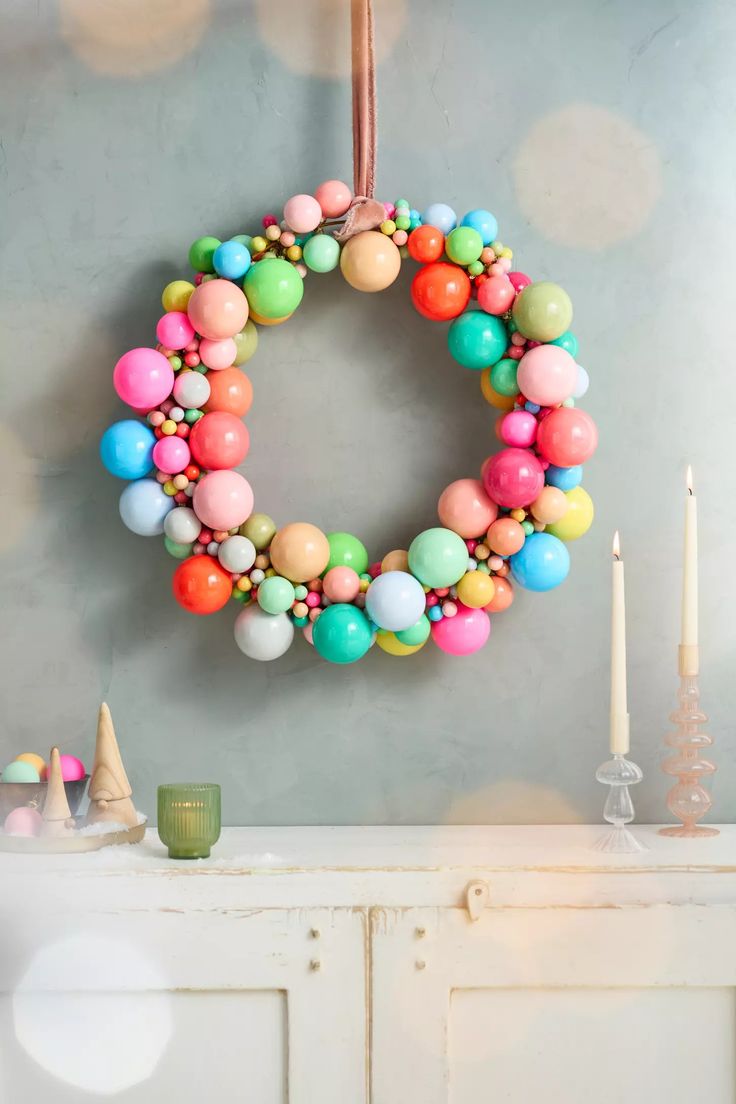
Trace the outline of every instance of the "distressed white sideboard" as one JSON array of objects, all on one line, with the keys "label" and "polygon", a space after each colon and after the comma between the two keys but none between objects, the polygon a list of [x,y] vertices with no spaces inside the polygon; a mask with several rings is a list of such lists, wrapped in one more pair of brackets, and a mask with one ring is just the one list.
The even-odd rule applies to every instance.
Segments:
[{"label": "distressed white sideboard", "polygon": [[70,1104],[111,1097],[123,1104],[201,1104],[202,1099],[259,1104],[467,1104],[477,1101],[561,1104],[693,1104],[736,1104],[736,826],[725,826],[720,837],[701,841],[666,840],[644,826],[636,830],[650,850],[631,856],[609,856],[594,849],[599,826],[226,829],[210,860],[193,863],[170,862],[153,832],[141,846],[66,857],[0,855],[0,1100],[21,1104]]}]

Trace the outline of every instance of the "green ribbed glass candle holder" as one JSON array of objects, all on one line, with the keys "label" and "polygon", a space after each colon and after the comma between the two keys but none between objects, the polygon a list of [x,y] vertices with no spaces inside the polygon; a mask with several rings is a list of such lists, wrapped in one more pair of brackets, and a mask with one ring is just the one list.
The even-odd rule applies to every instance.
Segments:
[{"label": "green ribbed glass candle holder", "polygon": [[220,785],[211,783],[191,784],[162,784],[158,788],[158,833],[161,840],[168,848],[169,857],[176,859],[192,859],[209,857],[212,846],[219,840],[221,825],[221,796]]}]

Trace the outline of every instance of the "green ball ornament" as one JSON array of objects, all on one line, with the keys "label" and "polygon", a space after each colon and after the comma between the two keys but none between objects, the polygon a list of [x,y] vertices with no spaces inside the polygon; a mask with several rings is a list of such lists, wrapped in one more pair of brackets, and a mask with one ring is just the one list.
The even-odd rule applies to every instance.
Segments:
[{"label": "green ball ornament", "polygon": [[479,259],[483,248],[483,241],[481,235],[471,227],[459,226],[452,230],[447,237],[445,246],[447,255],[454,263],[461,265],[468,265]]},{"label": "green ball ornament", "polygon": [[336,239],[330,235],[322,233],[312,236],[305,244],[303,250],[303,261],[310,270],[319,273],[324,273],[334,270],[339,263],[340,251],[340,246]]},{"label": "green ball ornament", "polygon": [[189,558],[192,554],[193,544],[189,543],[184,544],[173,541],[168,536],[164,536],[164,545],[167,552],[175,559],[182,560]]},{"label": "green ball ornament", "polygon": [[372,633],[368,620],[361,610],[351,604],[343,603],[336,603],[325,608],[314,623],[312,637],[315,650],[327,661],[338,664],[348,664],[358,661],[369,649],[372,642]]},{"label": "green ball ornament", "polygon": [[239,533],[251,541],[258,552],[264,551],[270,544],[277,530],[276,524],[270,516],[262,513],[254,513],[240,526]]},{"label": "green ball ornament", "polygon": [[398,641],[408,646],[415,646],[424,644],[430,635],[431,627],[430,621],[424,613],[414,625],[407,629],[398,631],[395,634]]},{"label": "green ball ornament", "polygon": [[189,426],[194,424],[203,417],[203,411],[196,409],[186,409],[185,411],[184,420]]},{"label": "green ball ornament", "polygon": [[196,271],[206,273],[214,273],[214,254],[217,248],[222,244],[220,240],[211,236],[205,236],[198,239],[191,245],[188,257],[191,267]]},{"label": "green ball ornament", "polygon": [[363,544],[357,537],[345,532],[335,532],[327,534],[330,551],[330,557],[325,572],[336,566],[347,566],[351,568],[359,575],[363,575],[367,570],[369,563],[368,551]]},{"label": "green ball ornament", "polygon": [[256,351],[258,344],[258,331],[253,321],[249,319],[242,330],[234,336],[233,340],[235,341],[237,350],[234,362],[234,366],[241,366],[251,359]]},{"label": "green ball ornament", "polygon": [[573,315],[572,303],[567,293],[557,284],[544,281],[531,284],[524,288],[514,301],[512,314],[520,332],[528,339],[543,342],[553,342],[569,329]]},{"label": "green ball ornament", "polygon": [[275,614],[286,612],[291,608],[295,600],[295,588],[290,581],[280,576],[267,577],[259,586],[257,597],[259,605],[266,613]]},{"label": "green ball ornament", "polygon": [[252,243],[252,236],[247,234],[243,234],[239,235],[236,235],[229,239],[229,240],[237,242],[243,245],[250,251]]},{"label": "green ball ornament", "polygon": [[490,374],[491,385],[496,392],[507,397],[513,397],[520,393],[517,381],[518,366],[519,362],[510,358],[504,358],[492,366]]},{"label": "green ball ornament", "polygon": [[40,779],[39,772],[32,764],[22,760],[17,760],[8,764],[2,771],[2,781],[9,783],[38,783]]},{"label": "green ball ornament", "polygon": [[578,341],[575,335],[570,331],[565,331],[562,335],[549,343],[562,348],[570,354],[573,358],[577,358],[578,348]]},{"label": "green ball ornament", "polygon": [[481,370],[499,361],[503,356],[508,344],[506,327],[500,318],[479,310],[464,312],[451,323],[448,333],[448,345],[451,355],[464,367],[475,370]]},{"label": "green ball ornament", "polygon": [[304,284],[302,278],[290,262],[281,258],[274,257],[266,263],[261,261],[252,264],[246,274],[243,284],[243,288],[252,310],[262,317],[270,319],[284,318],[292,313],[300,304],[304,291]]},{"label": "green ball ornament", "polygon": [[411,543],[408,553],[409,570],[424,585],[432,588],[453,586],[465,574],[468,564],[468,552],[464,540],[457,534],[448,529],[438,527],[423,531]]}]

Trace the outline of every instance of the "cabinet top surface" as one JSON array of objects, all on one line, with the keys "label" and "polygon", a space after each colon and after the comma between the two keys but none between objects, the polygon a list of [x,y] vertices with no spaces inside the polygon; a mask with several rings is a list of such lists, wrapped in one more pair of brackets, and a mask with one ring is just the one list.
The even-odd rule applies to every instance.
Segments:
[{"label": "cabinet top surface", "polygon": [[38,855],[0,854],[0,874],[70,873],[105,876],[127,874],[181,876],[224,874],[247,874],[380,871],[384,873],[439,870],[560,872],[736,871],[736,825],[723,825],[717,837],[694,840],[671,839],[658,835],[656,826],[635,826],[635,834],[648,850],[633,854],[618,855],[601,852],[594,846],[605,830],[601,825],[547,826],[413,826],[225,828],[209,859],[185,862],[170,860],[154,829],[148,830],[143,844],[106,848],[95,853],[72,855]]}]

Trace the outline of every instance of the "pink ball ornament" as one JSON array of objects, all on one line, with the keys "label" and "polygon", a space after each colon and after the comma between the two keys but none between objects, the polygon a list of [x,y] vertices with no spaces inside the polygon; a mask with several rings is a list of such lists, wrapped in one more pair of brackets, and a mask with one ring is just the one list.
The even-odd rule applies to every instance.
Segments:
[{"label": "pink ball ornament", "polygon": [[560,407],[551,411],[539,424],[537,436],[537,447],[541,457],[557,467],[572,467],[583,464],[594,454],[598,441],[598,432],[594,421],[584,410],[572,407]]},{"label": "pink ball ornament", "polygon": [[330,218],[337,218],[346,213],[353,199],[353,194],[348,185],[338,180],[328,180],[319,185],[315,192],[315,198],[324,216]]},{"label": "pink ball ornament", "polygon": [[193,508],[198,518],[204,525],[213,530],[228,530],[241,525],[252,513],[254,501],[253,491],[247,480],[237,472],[225,469],[210,472],[197,481],[192,500]]},{"label": "pink ball ornament", "polygon": [[330,569],[325,575],[323,581],[323,594],[333,602],[342,603],[348,603],[353,601],[359,592],[360,586],[360,579],[357,573],[351,568],[347,566],[337,566]]},{"label": "pink ball ornament", "polygon": [[500,316],[509,310],[516,296],[516,291],[506,275],[502,274],[492,275],[482,283],[478,291],[477,301],[482,310],[496,316]]},{"label": "pink ball ornament", "polygon": [[25,837],[36,837],[40,835],[43,822],[41,814],[35,809],[23,806],[15,809],[9,813],[4,822],[4,830],[7,835]]},{"label": "pink ball ornament", "polygon": [[498,506],[488,496],[481,480],[468,478],[455,481],[446,487],[438,501],[438,516],[442,526],[453,531],[464,538],[476,537],[485,532],[498,515]]},{"label": "pink ball ornament", "polygon": [[168,360],[159,352],[150,348],[136,348],[126,353],[118,360],[113,373],[114,388],[121,399],[136,410],[150,410],[164,401],[171,392],[174,381],[174,372]]},{"label": "pink ball ornament", "polygon": [[500,422],[500,437],[503,443],[511,447],[520,448],[529,448],[534,444],[537,432],[537,419],[532,413],[526,410],[514,410],[503,416]]},{"label": "pink ball ornament", "polygon": [[189,446],[184,439],[175,435],[160,438],[154,447],[152,455],[154,464],[159,471],[171,475],[182,472],[189,463],[191,454]]},{"label": "pink ball ornament", "polygon": [[86,773],[85,767],[82,761],[77,757],[67,754],[60,755],[60,761],[62,777],[65,782],[70,781],[77,781],[83,779]]},{"label": "pink ball ornament", "polygon": [[192,294],[188,303],[187,311],[191,324],[202,337],[214,341],[219,341],[225,338],[231,338],[242,330],[248,318],[248,302],[242,290],[229,280],[216,279],[202,283]]},{"label": "pink ball ornament", "polygon": [[202,363],[209,369],[217,371],[232,366],[237,355],[237,345],[232,337],[216,340],[204,338],[199,343],[199,356]]},{"label": "pink ball ornament", "polygon": [[298,234],[309,233],[315,229],[322,220],[323,214],[320,204],[315,197],[305,194],[298,194],[287,200],[284,209],[284,219],[290,229]]},{"label": "pink ball ornament", "polygon": [[434,643],[446,654],[457,656],[469,655],[481,649],[488,639],[490,632],[490,618],[483,609],[472,609],[457,601],[455,614],[432,623],[431,632]]},{"label": "pink ball ornament", "polygon": [[196,333],[186,313],[179,311],[172,311],[163,315],[157,324],[156,333],[159,342],[168,349],[179,351],[184,349],[193,339]]},{"label": "pink ball ornament", "polygon": [[540,406],[550,407],[559,405],[571,396],[577,381],[577,366],[574,359],[566,350],[551,344],[540,344],[526,352],[519,364],[517,378],[519,388],[528,400]]},{"label": "pink ball ornament", "polygon": [[532,282],[531,278],[522,272],[508,271],[508,279],[513,286],[518,295],[525,287],[529,286]]},{"label": "pink ball ornament", "polygon": [[503,450],[489,458],[484,464],[482,469],[484,486],[489,497],[500,506],[512,509],[525,507],[537,498],[544,484],[544,471],[537,457],[527,449],[512,447]]}]

